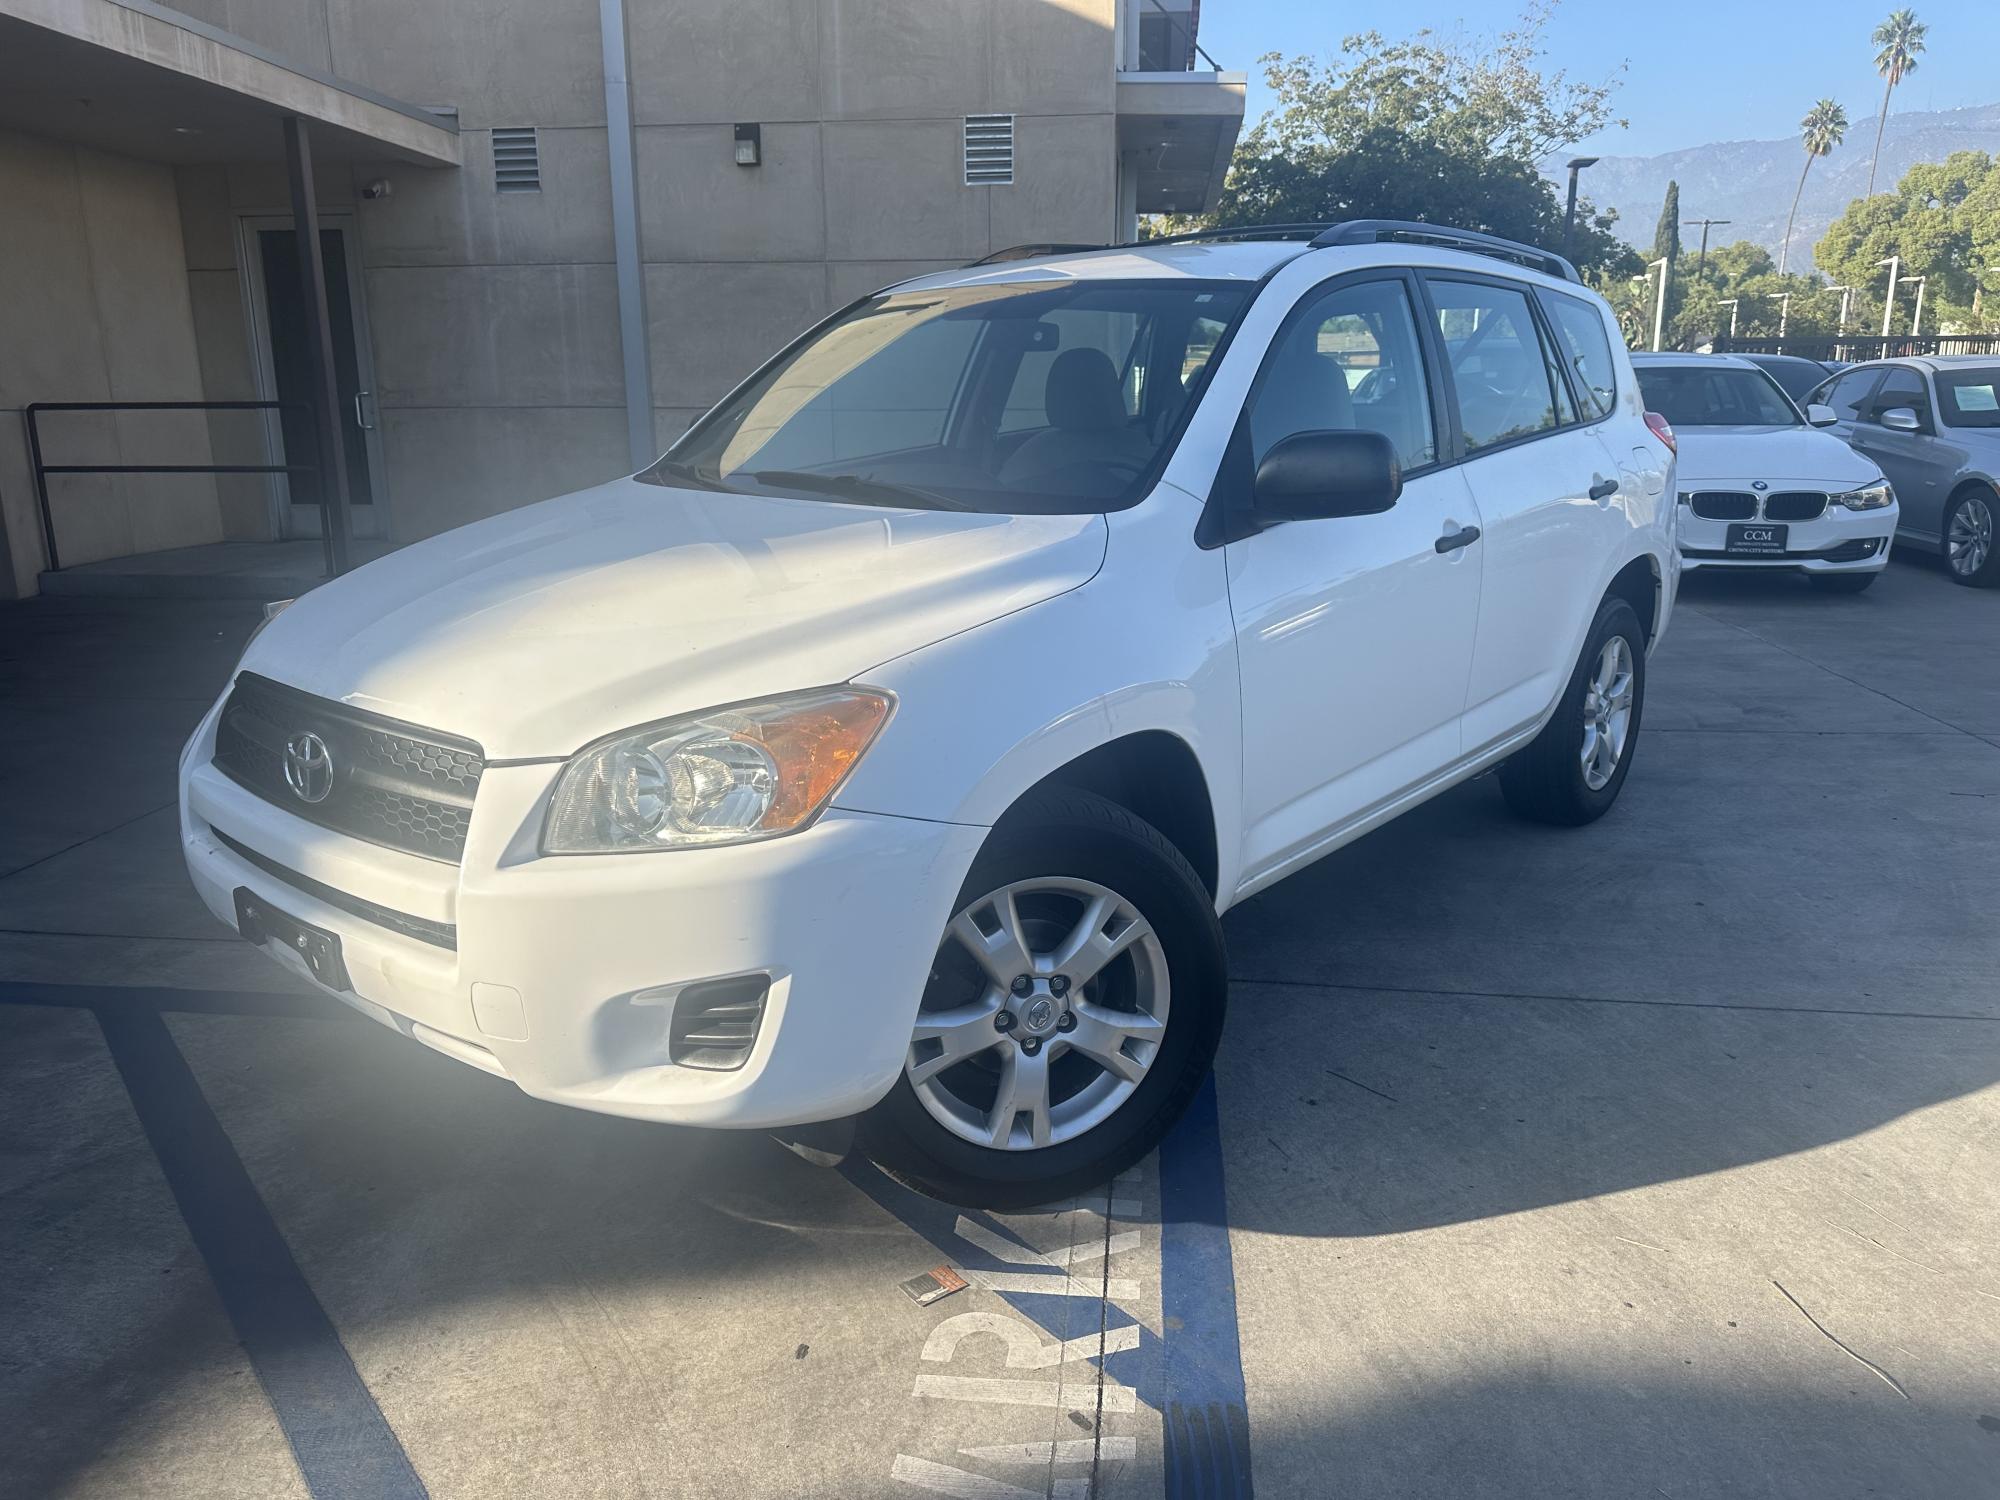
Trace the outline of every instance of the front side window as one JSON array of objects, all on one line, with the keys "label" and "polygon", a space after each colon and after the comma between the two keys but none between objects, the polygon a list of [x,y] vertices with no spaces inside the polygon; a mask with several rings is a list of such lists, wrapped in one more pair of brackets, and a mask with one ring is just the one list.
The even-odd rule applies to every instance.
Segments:
[{"label": "front side window", "polygon": [[1344,285],[1308,301],[1271,348],[1248,412],[1253,460],[1259,464],[1277,442],[1298,432],[1341,429],[1377,431],[1390,439],[1404,468],[1414,470],[1437,460],[1427,377],[1421,355],[1418,324],[1405,285],[1398,280]]},{"label": "front side window", "polygon": [[1617,403],[1617,368],[1603,318],[1596,306],[1573,297],[1544,291],[1543,295],[1564,354],[1567,358],[1573,382],[1590,418],[1610,416]]},{"label": "front side window", "polygon": [[1691,362],[1685,364],[1641,365],[1637,373],[1646,409],[1662,414],[1674,427],[1755,426],[1802,426],[1801,414],[1767,374],[1753,367]]},{"label": "front side window", "polygon": [[1880,425],[1882,415],[1889,410],[1911,410],[1922,420],[1927,414],[1928,406],[1921,375],[1910,367],[1896,366],[1891,368],[1869,403],[1868,420]]},{"label": "front side window", "polygon": [[1871,367],[1844,373],[1821,388],[1817,395],[1817,401],[1832,408],[1840,419],[1851,422],[1860,420],[1869,398],[1882,376],[1881,367]]},{"label": "front side window", "polygon": [[2000,366],[1974,369],[1940,370],[1934,375],[1940,415],[1948,426],[1964,428],[2000,428]]},{"label": "front side window", "polygon": [[998,513],[1085,513],[1135,504],[1204,383],[1210,357],[1250,300],[1252,287],[1235,281],[1065,281],[1003,283],[882,293],[820,328],[693,427],[644,478],[717,490]]},{"label": "front side window", "polygon": [[1466,447],[1471,452],[1557,427],[1559,418],[1548,360],[1523,289],[1432,279],[1429,284],[1437,311]]}]

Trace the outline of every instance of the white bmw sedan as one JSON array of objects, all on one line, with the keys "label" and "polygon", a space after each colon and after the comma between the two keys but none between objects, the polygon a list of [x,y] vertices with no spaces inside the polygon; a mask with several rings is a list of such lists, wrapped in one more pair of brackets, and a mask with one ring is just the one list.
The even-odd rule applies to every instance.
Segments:
[{"label": "white bmw sedan", "polygon": [[1786,569],[1802,572],[1816,588],[1856,593],[1870,586],[1886,564],[1898,522],[1897,498],[1879,466],[1821,427],[1835,420],[1831,409],[1811,406],[1803,415],[1768,374],[1748,361],[1723,355],[1638,355],[1633,360],[1647,408],[1669,420],[1678,438],[1678,545],[1682,568]]}]

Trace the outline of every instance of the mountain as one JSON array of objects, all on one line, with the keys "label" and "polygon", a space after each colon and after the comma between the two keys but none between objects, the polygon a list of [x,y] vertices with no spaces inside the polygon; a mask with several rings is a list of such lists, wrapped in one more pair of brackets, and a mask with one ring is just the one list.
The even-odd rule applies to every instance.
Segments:
[{"label": "mountain", "polygon": [[[1797,136],[1779,140],[1721,142],[1648,157],[1607,156],[1581,174],[1581,194],[1600,208],[1616,208],[1620,235],[1643,250],[1649,247],[1669,179],[1679,182],[1683,219],[1724,218],[1734,222],[1713,228],[1710,245],[1749,239],[1777,255],[1804,154]],[[2000,154],[2000,103],[1948,111],[1891,113],[1885,129],[1876,191],[1889,190],[1910,166],[1968,149]],[[1799,208],[1792,244],[1791,269],[1810,270],[1811,249],[1825,230],[1866,187],[1876,119],[1872,107],[1855,116],[1852,109],[1845,143],[1813,165]],[[1567,178],[1560,159],[1543,164],[1543,172],[1561,185]],[[1683,228],[1683,242],[1690,251],[1698,245],[1700,230]]]}]

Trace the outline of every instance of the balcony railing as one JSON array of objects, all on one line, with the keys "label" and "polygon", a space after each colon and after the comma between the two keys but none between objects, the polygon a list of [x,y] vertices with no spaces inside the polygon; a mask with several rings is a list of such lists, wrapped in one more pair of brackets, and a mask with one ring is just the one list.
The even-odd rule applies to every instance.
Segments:
[{"label": "balcony railing", "polygon": [[1200,0],[1121,0],[1121,45],[1120,72],[1177,73],[1196,71],[1198,59],[1212,70],[1219,70],[1213,59],[1201,48],[1198,38]]}]

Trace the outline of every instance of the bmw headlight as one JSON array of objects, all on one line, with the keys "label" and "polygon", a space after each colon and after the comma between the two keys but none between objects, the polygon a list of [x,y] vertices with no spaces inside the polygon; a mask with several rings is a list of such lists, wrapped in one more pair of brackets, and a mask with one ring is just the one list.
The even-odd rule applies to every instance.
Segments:
[{"label": "bmw headlight", "polygon": [[806,827],[822,812],[886,722],[893,700],[881,692],[846,688],[821,690],[709,711],[627,732],[587,748],[568,762],[556,784],[541,843],[547,854],[627,852],[740,843],[778,836]]},{"label": "bmw headlight", "polygon": [[1885,508],[1896,502],[1892,486],[1885,480],[1880,480],[1871,485],[1848,492],[1830,495],[1828,503],[1859,511],[1873,510]]}]

